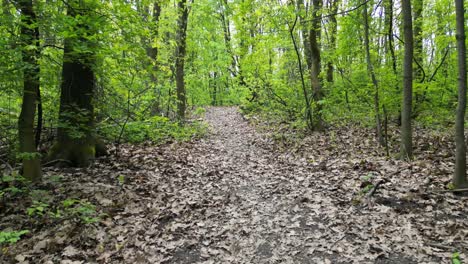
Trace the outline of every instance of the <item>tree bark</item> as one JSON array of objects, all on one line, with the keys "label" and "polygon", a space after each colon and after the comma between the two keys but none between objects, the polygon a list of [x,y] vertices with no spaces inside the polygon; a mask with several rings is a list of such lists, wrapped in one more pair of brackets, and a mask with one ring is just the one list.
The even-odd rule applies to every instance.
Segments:
[{"label": "tree bark", "polygon": [[[339,0],[330,0],[331,2],[331,9],[330,11],[332,15],[330,17],[331,28],[330,33],[330,41],[329,45],[330,45],[331,52],[334,52],[336,47],[336,42],[337,26],[338,26],[337,22],[336,15],[335,15],[338,11]],[[333,83],[334,77],[334,68],[332,59],[330,59],[327,64],[327,82],[329,83]]]},{"label": "tree bark", "polygon": [[[418,66],[413,68],[413,80],[417,81],[421,87],[424,82],[425,78],[423,68],[423,44],[422,33],[423,19],[422,15],[423,9],[423,0],[413,0],[413,12],[414,16],[413,19],[414,23],[413,27],[414,43],[414,61]],[[424,100],[423,95],[421,88],[415,90],[415,100],[414,107],[412,115],[414,117],[418,116],[422,104]]]},{"label": "tree bark", "polygon": [[413,154],[412,139],[411,113],[412,111],[412,79],[413,69],[412,65],[413,57],[413,38],[412,21],[411,4],[410,0],[402,0],[402,13],[403,17],[404,39],[404,52],[403,75],[403,94],[401,116],[402,114],[401,139],[400,153],[402,159],[412,159]]},{"label": "tree bark", "polygon": [[158,66],[157,61],[159,49],[152,44],[153,40],[159,37],[159,23],[161,12],[161,6],[158,0],[155,1],[153,1],[153,8],[152,15],[150,23],[152,23],[152,27],[150,28],[152,31],[152,35],[151,33],[152,38],[147,45],[146,51],[149,58],[152,64],[150,75],[151,83],[155,96],[155,100],[151,108],[151,114],[153,115],[161,113],[160,100],[159,102],[160,95],[159,97],[160,92],[157,88],[158,76],[157,78]]},{"label": "tree bark", "polygon": [[90,40],[89,35],[93,35],[97,33],[97,29],[89,25],[84,23],[81,19],[90,15],[91,7],[87,5],[85,1],[74,0],[68,2],[67,15],[76,21],[75,31],[78,35],[74,37],[69,37],[64,40],[64,53],[62,75],[61,91],[59,115],[59,125],[57,133],[57,142],[52,148],[48,159],[60,159],[67,160],[74,166],[83,167],[89,165],[99,151],[100,144],[97,144],[94,128],[94,115],[93,98],[95,87],[95,77],[93,69],[95,62],[96,43]]},{"label": "tree bark", "polygon": [[31,0],[22,0],[17,2],[18,8],[21,12],[21,22],[20,32],[23,43],[22,58],[23,64],[23,98],[20,116],[18,121],[19,143],[19,150],[22,157],[23,172],[23,176],[27,179],[33,182],[37,182],[41,181],[42,177],[39,153],[36,148],[34,130],[34,121],[40,83],[39,68],[38,60],[39,56],[39,31],[37,27],[37,19],[33,8],[33,4]]},{"label": "tree bark", "polygon": [[467,84],[467,75],[465,31],[464,6],[463,0],[455,0],[456,16],[456,33],[458,56],[458,70],[459,74],[458,81],[458,104],[456,116],[456,122],[455,135],[456,149],[455,172],[453,176],[453,184],[455,188],[466,188],[468,185],[466,174],[466,149],[464,131],[464,123],[466,108]]},{"label": "tree bark", "polygon": [[374,88],[374,106],[376,126],[376,136],[380,146],[384,146],[385,144],[381,126],[380,110],[379,95],[379,86],[378,81],[375,74],[374,67],[372,61],[370,52],[369,35],[369,23],[368,19],[367,2],[363,8],[364,30],[364,40],[368,73],[371,77]]},{"label": "tree bark", "polygon": [[187,0],[180,0],[178,3],[178,10],[177,33],[177,41],[176,54],[175,65],[176,77],[177,99],[177,117],[180,123],[183,123],[185,120],[186,104],[186,91],[184,75],[184,68],[186,52],[186,34],[188,22],[189,9],[187,5]]},{"label": "tree bark", "polygon": [[306,63],[307,69],[311,69],[312,60],[311,47],[309,41],[309,32],[310,28],[309,24],[307,20],[307,16],[309,7],[307,3],[306,7],[304,4],[304,0],[298,0],[297,3],[297,10],[299,14],[300,34],[301,32],[304,51],[304,55]]},{"label": "tree bark", "polygon": [[322,87],[319,75],[320,75],[321,65],[320,41],[321,29],[321,18],[322,0],[313,0],[312,20],[312,24],[309,32],[309,36],[311,55],[311,59],[310,76],[313,95],[313,99],[315,103],[315,109],[313,119],[313,129],[318,131],[323,130],[324,126],[321,112],[322,108],[321,102],[323,95]]}]

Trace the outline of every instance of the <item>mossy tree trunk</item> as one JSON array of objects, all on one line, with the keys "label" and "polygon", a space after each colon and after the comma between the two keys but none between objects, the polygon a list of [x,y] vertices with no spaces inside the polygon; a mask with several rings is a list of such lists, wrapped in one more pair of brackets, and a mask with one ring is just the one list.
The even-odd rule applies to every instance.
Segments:
[{"label": "mossy tree trunk", "polygon": [[23,167],[23,176],[27,179],[33,182],[37,182],[41,180],[42,176],[41,171],[40,157],[36,147],[34,129],[34,122],[40,82],[39,79],[39,67],[38,63],[39,51],[39,31],[37,27],[37,22],[36,15],[33,8],[33,4],[31,0],[23,0],[17,2],[18,8],[21,12],[21,23],[20,30],[23,49],[22,53],[23,69],[23,98],[20,116],[18,121],[19,143],[19,149]]},{"label": "mossy tree trunk", "polygon": [[82,1],[74,0],[68,2],[67,14],[74,23],[75,36],[66,38],[64,42],[64,50],[59,117],[59,125],[57,135],[57,142],[52,148],[48,159],[61,159],[69,161],[71,165],[80,167],[87,166],[95,158],[96,152],[96,142],[94,126],[94,116],[93,99],[95,84],[95,76],[93,68],[95,64],[96,43],[92,40],[98,30],[88,23],[92,10],[92,3],[89,1]]}]

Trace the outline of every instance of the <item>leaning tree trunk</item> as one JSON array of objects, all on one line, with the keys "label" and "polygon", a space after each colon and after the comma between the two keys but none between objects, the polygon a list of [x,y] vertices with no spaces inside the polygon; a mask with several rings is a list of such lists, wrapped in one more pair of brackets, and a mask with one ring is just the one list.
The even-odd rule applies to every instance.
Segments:
[{"label": "leaning tree trunk", "polygon": [[464,188],[468,186],[466,174],[466,149],[464,133],[464,121],[466,108],[467,80],[466,50],[465,36],[464,2],[464,0],[455,0],[456,10],[456,20],[458,59],[458,69],[459,73],[458,84],[458,104],[456,118],[456,129],[455,133],[456,151],[455,172],[453,176],[453,184],[455,188]]},{"label": "leaning tree trunk", "polygon": [[[23,69],[23,86],[23,98],[21,111],[18,122],[19,142],[19,149],[22,160],[23,168],[23,176],[34,183],[40,181],[42,177],[39,153],[37,153],[34,131],[34,121],[40,82],[38,58],[39,56],[39,31],[36,24],[36,15],[33,9],[33,4],[31,0],[18,1],[18,6],[21,13],[21,19],[22,21],[20,30],[23,43],[22,59],[24,64]],[[36,48],[29,48],[33,46]]]},{"label": "leaning tree trunk", "polygon": [[402,117],[400,154],[402,159],[411,159],[413,155],[412,138],[411,116],[412,108],[412,78],[413,42],[412,21],[411,4],[410,0],[402,0],[403,27],[404,29],[404,52],[403,75],[403,89],[402,108],[401,113]]},{"label": "leaning tree trunk", "polygon": [[186,91],[184,75],[184,68],[186,52],[186,35],[188,20],[189,10],[187,4],[187,0],[180,0],[178,3],[178,9],[179,15],[177,23],[177,43],[175,63],[177,95],[177,115],[179,122],[183,123],[185,121],[186,103]]},{"label": "leaning tree trunk", "polygon": [[70,161],[71,165],[80,167],[87,166],[96,156],[96,141],[94,126],[94,116],[93,99],[95,84],[95,77],[93,69],[95,62],[96,43],[91,40],[90,35],[96,34],[96,29],[86,23],[86,18],[90,16],[90,6],[87,6],[85,1],[74,0],[68,2],[68,16],[74,19],[76,23],[75,27],[76,36],[66,38],[64,42],[64,53],[62,75],[61,91],[59,115],[59,126],[57,136],[57,141],[51,150],[49,159],[58,159]]}]

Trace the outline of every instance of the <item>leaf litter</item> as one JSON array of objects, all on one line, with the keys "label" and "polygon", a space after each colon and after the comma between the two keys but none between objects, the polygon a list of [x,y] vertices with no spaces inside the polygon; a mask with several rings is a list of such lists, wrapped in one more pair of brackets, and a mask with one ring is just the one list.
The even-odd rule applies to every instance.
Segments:
[{"label": "leaf litter", "polygon": [[[334,129],[322,134],[314,133],[304,138],[287,141],[287,130],[278,141],[277,133],[281,128],[260,131],[250,124],[232,107],[208,108],[205,119],[212,129],[207,137],[184,143],[174,143],[156,146],[150,144],[113,146],[110,156],[99,159],[94,165],[85,169],[61,168],[45,168],[46,180],[40,187],[48,192],[50,207],[71,198],[95,205],[96,214],[100,215],[98,221],[86,224],[74,217],[25,216],[25,211],[32,203],[31,199],[7,201],[0,209],[0,230],[31,230],[16,245],[2,246],[0,262],[5,263],[449,263],[454,252],[459,252],[462,260],[467,260],[468,210],[466,206],[468,198],[434,190],[444,189],[450,179],[453,168],[453,145],[449,139],[423,131],[416,134],[416,161],[405,162],[385,157],[372,138],[372,132],[361,128]],[[368,192],[380,182],[371,197]]]}]

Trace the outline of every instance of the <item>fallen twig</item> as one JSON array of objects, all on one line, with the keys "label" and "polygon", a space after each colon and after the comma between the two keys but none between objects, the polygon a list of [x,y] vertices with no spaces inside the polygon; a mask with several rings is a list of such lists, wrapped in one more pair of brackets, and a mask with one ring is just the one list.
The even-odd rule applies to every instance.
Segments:
[{"label": "fallen twig", "polygon": [[438,193],[455,192],[468,192],[468,188],[461,188],[459,189],[442,189],[434,190],[430,190],[430,192]]},{"label": "fallen twig", "polygon": [[388,181],[385,179],[380,179],[367,194],[367,198],[369,198],[373,196],[377,190],[380,185]]},{"label": "fallen twig", "polygon": [[453,247],[444,245],[435,243],[427,243],[428,246],[434,247],[447,250],[452,250],[455,248]]},{"label": "fallen twig", "polygon": [[58,159],[54,160],[47,162],[41,165],[44,167],[46,167],[52,165],[56,163],[61,162],[68,163],[66,164],[72,165],[72,162],[68,160],[62,159]]}]

